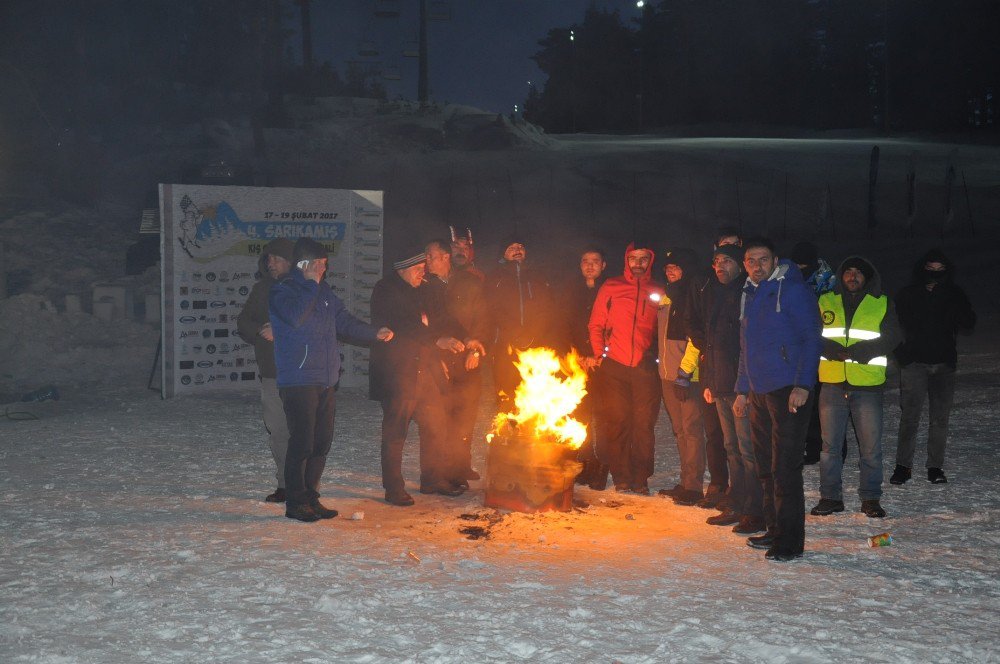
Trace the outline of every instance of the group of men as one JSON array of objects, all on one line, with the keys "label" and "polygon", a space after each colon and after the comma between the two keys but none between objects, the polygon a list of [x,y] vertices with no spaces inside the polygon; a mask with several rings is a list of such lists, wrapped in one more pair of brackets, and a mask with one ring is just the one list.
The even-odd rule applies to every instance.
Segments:
[{"label": "group of men", "polygon": [[[278,472],[278,490],[266,499],[286,502],[286,516],[309,521],[336,513],[318,503],[318,481],[332,435],[333,398],[340,358],[327,357],[326,374],[309,371],[308,344],[336,355],[336,335],[373,345],[370,369],[371,397],[382,405],[381,463],[386,502],[401,506],[413,505],[402,474],[402,449],[410,421],[418,423],[420,443],[420,492],[458,496],[479,476],[472,466],[471,447],[487,360],[491,363],[498,409],[509,409],[520,377],[514,364],[519,350],[536,346],[578,351],[590,375],[587,397],[575,415],[588,425],[589,437],[579,453],[584,469],[577,481],[603,491],[610,479],[617,492],[647,495],[654,466],[654,428],[662,401],[677,443],[680,469],[676,486],[658,491],[681,505],[718,509],[706,522],[732,528],[771,560],[786,561],[803,555],[805,514],[803,466],[814,453],[806,448],[813,428],[820,439],[820,500],[810,513],[823,517],[845,509],[841,479],[849,422],[858,440],[861,511],[870,518],[881,518],[883,399],[889,357],[895,357],[901,369],[901,424],[893,485],[910,480],[917,426],[925,398],[930,398],[927,480],[942,483],[947,423],[953,397],[957,334],[972,330],[976,317],[966,296],[953,280],[954,265],[937,249],[917,261],[912,281],[893,301],[883,292],[879,272],[869,259],[851,255],[832,272],[809,243],[799,243],[786,260],[767,238],[743,239],[735,229],[719,229],[710,266],[699,264],[693,251],[678,247],[664,251],[663,284],[654,277],[654,246],[636,240],[625,249],[623,275],[605,278],[606,256],[597,246],[581,251],[578,276],[560,282],[531,266],[525,241],[515,236],[504,242],[499,267],[485,275],[475,267],[471,233],[429,242],[402,254],[372,292],[372,325],[353,318],[321,279],[322,246],[309,240],[269,242],[261,259],[261,277],[240,317],[240,335],[254,339],[261,374],[264,415]],[[276,377],[269,375],[268,354],[276,359]],[[289,442],[282,460],[282,436]]]}]

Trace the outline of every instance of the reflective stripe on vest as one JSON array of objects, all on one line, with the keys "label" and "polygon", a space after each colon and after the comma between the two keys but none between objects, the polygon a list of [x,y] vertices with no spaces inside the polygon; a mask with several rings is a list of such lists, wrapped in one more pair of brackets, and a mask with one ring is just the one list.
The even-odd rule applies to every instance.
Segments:
[{"label": "reflective stripe on vest", "polygon": [[[853,316],[850,329],[844,326],[845,316],[842,297],[832,291],[820,295],[819,305],[823,323],[823,336],[847,348],[859,341],[866,341],[880,338],[880,327],[886,313],[888,301],[885,295],[876,298],[867,294],[862,300]],[[833,360],[821,357],[819,369],[819,381],[825,383],[837,383],[846,382],[851,385],[862,386],[882,385],[885,381],[887,361],[887,356],[878,356],[863,364],[850,360],[845,361]]]}]

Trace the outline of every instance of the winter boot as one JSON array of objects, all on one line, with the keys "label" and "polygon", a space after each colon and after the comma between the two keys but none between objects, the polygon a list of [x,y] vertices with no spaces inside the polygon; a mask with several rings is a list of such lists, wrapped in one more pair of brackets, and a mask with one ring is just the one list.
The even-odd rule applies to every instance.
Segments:
[{"label": "winter boot", "polygon": [[863,500],[861,504],[861,510],[868,518],[883,518],[887,515],[885,511],[881,506],[879,500],[876,499],[872,500]]},{"label": "winter boot", "polygon": [[942,469],[938,468],[928,468],[927,471],[928,477],[928,481],[935,484],[940,484],[947,483],[948,481]]},{"label": "winter boot", "polygon": [[810,512],[811,515],[818,516],[827,516],[837,512],[844,512],[844,502],[830,499],[822,498],[819,502]]},{"label": "winter boot", "polygon": [[897,464],[891,477],[890,478],[889,482],[894,485],[902,485],[911,479],[911,468]]}]

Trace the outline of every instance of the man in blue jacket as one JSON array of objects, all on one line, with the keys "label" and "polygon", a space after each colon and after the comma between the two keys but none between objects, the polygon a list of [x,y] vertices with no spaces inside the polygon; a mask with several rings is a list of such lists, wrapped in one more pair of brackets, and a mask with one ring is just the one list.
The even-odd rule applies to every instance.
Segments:
[{"label": "man in blue jacket", "polygon": [[750,412],[752,441],[764,494],[764,509],[767,532],[748,538],[748,546],[767,549],[766,558],[784,562],[800,557],[804,548],[805,507],[802,471],[806,430],[808,426],[822,343],[821,324],[816,296],[803,280],[800,270],[790,260],[779,260],[771,242],[763,237],[744,242],[744,266],[748,274],[741,302],[740,357],[733,410],[738,417]]},{"label": "man in blue jacket", "polygon": [[311,238],[300,238],[294,246],[292,271],[272,287],[269,298],[269,315],[274,337],[277,382],[290,434],[285,461],[286,517],[306,522],[335,517],[339,513],[320,504],[318,488],[332,441],[335,415],[335,392],[339,379],[341,361],[337,336],[341,335],[359,341],[390,341],[394,333],[388,328],[377,329],[353,316],[323,279],[328,259],[326,247]]}]

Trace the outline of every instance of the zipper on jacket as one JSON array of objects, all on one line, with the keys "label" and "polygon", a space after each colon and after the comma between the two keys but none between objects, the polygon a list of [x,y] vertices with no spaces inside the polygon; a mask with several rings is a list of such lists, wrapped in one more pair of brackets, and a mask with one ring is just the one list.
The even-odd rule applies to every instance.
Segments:
[{"label": "zipper on jacket", "polygon": [[636,304],[634,310],[632,325],[630,344],[630,357],[629,366],[634,366],[635,339],[638,315],[639,313],[639,305],[641,289],[641,283],[638,278],[636,281]]},{"label": "zipper on jacket", "polygon": [[305,354],[298,368],[302,369],[305,363],[308,356],[309,348],[307,343],[305,346]]},{"label": "zipper on jacket", "polygon": [[518,286],[519,306],[520,325],[523,329],[524,323],[524,313],[523,290],[522,286],[520,264],[519,262],[515,262],[516,277]]}]

